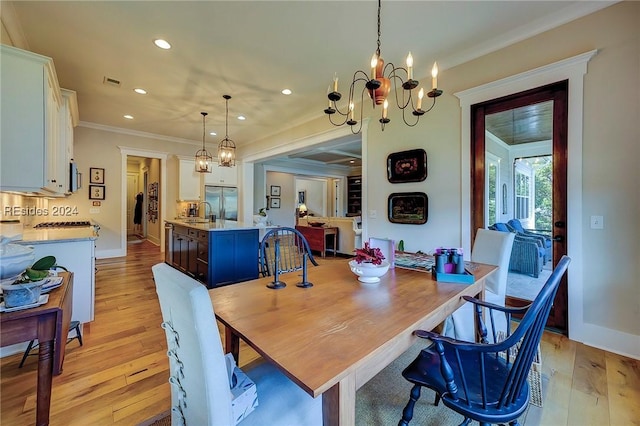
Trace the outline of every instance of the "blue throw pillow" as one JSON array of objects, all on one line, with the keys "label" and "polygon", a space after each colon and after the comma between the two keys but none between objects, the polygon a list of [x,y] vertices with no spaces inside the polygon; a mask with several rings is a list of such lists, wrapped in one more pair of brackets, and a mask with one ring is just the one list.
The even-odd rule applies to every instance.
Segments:
[{"label": "blue throw pillow", "polygon": [[510,232],[510,231],[504,223],[496,223],[495,225],[494,223],[495,230],[503,232]]}]

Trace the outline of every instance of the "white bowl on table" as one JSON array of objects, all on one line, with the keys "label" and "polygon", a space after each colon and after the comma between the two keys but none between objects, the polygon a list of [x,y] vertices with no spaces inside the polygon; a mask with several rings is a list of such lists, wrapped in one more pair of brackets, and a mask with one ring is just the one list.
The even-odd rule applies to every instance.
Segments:
[{"label": "white bowl on table", "polygon": [[381,265],[376,265],[372,263],[358,263],[354,260],[351,260],[349,263],[351,270],[354,274],[358,276],[358,281],[365,283],[376,283],[380,281],[380,278],[388,272],[390,265],[388,261],[382,261]]},{"label": "white bowl on table", "polygon": [[24,272],[26,268],[33,264],[35,257],[34,248],[17,244],[9,244],[0,244],[0,280],[11,278]]}]

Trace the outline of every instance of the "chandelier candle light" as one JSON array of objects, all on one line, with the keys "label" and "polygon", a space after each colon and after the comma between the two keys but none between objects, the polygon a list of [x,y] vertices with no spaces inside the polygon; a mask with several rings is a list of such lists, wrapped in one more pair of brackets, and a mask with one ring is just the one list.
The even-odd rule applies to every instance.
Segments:
[{"label": "chandelier candle light", "polygon": [[[396,67],[391,63],[385,63],[381,56],[380,42],[381,32],[381,21],[380,17],[381,5],[381,0],[378,0],[377,29],[377,48],[372,58],[369,73],[359,70],[354,73],[353,79],[350,85],[346,112],[341,111],[337,104],[343,96],[338,90],[338,76],[334,73],[333,86],[333,91],[329,85],[327,98],[329,99],[328,106],[324,111],[329,117],[330,122],[337,126],[348,124],[354,134],[359,133],[362,126],[364,95],[366,89],[373,102],[373,106],[382,105],[382,114],[379,120],[383,132],[386,124],[390,122],[388,115],[389,102],[387,98],[393,81],[396,103],[399,109],[401,109],[404,123],[411,127],[415,126],[422,115],[431,110],[435,105],[436,100],[443,92],[437,88],[437,78],[438,70],[436,62],[432,69],[432,90],[425,94],[434,101],[427,110],[422,110],[422,102],[424,95],[424,88],[419,89],[416,100],[413,91],[419,87],[419,81],[413,79],[413,57],[409,51],[406,61],[406,68]],[[354,100],[355,86],[360,82],[364,82],[364,87],[361,93],[359,121],[354,120]],[[414,122],[408,122],[404,111],[410,107],[412,115],[416,117]],[[337,113],[344,118],[341,122],[334,122],[332,116]],[[399,96],[397,85],[399,82],[402,87],[401,96]],[[406,81],[401,77],[406,74]]]},{"label": "chandelier candle light", "polygon": [[225,138],[219,143],[218,148],[218,163],[220,167],[231,167],[235,166],[236,154],[236,146],[234,142],[228,137],[228,102],[231,96],[227,95],[222,95],[226,103],[225,135]]},{"label": "chandelier candle light", "polygon": [[201,173],[210,173],[213,171],[211,169],[212,157],[205,147],[205,121],[208,114],[207,112],[201,112],[203,119],[203,138],[202,149],[197,151],[195,158],[195,171]]}]

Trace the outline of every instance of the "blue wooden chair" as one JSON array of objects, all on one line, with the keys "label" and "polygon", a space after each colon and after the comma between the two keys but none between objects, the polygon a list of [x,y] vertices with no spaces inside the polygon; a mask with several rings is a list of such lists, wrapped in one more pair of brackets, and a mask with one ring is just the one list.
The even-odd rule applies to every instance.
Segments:
[{"label": "blue wooden chair", "polygon": [[493,322],[494,311],[500,315],[504,314],[509,322],[513,313],[524,313],[524,317],[514,332],[501,342],[496,344],[461,342],[432,332],[419,330],[414,333],[419,337],[429,339],[434,343],[422,351],[416,359],[401,373],[413,386],[399,426],[407,426],[412,418],[415,403],[420,397],[421,387],[428,387],[436,392],[435,406],[442,399],[444,405],[466,417],[461,426],[469,424],[473,419],[483,425],[505,423],[518,426],[518,419],[525,410],[529,401],[529,388],[527,378],[561,279],[568,267],[571,259],[564,255],[534,301],[528,307],[518,308],[501,307],[466,296],[465,300],[474,304],[483,342],[486,342],[486,328],[483,321],[483,309],[487,309],[489,319]]},{"label": "blue wooden chair", "polygon": [[260,245],[260,270],[264,276],[271,276],[275,274],[276,262],[276,241],[278,241],[278,269],[279,273],[283,273],[292,272],[303,268],[304,257],[305,253],[312,265],[319,266],[315,260],[306,239],[300,232],[293,228],[285,227],[273,228],[265,234]]}]

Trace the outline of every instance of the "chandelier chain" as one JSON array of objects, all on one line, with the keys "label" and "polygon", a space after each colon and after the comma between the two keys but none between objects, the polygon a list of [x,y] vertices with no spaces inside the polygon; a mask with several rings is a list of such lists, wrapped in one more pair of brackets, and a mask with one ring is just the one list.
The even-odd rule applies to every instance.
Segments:
[{"label": "chandelier chain", "polygon": [[381,34],[381,0],[378,0],[377,21],[377,45],[376,54],[378,58],[380,58],[381,52],[381,40],[380,42]]}]

